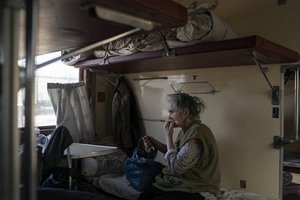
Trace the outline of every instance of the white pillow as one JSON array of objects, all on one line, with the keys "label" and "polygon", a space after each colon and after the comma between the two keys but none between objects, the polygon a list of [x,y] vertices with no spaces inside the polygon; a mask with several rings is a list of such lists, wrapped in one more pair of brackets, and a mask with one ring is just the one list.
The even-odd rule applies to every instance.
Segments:
[{"label": "white pillow", "polygon": [[102,175],[99,179],[95,179],[93,183],[94,186],[108,193],[121,198],[131,200],[136,200],[138,199],[141,192],[138,191],[133,188],[129,185],[129,183],[124,174],[105,174],[107,175]]},{"label": "white pillow", "polygon": [[98,171],[98,163],[96,159],[94,158],[83,158],[82,160],[81,158],[81,162],[82,172],[81,170],[82,175],[89,177],[96,176],[96,175]]},{"label": "white pillow", "polygon": [[128,157],[127,156],[122,150],[118,149],[119,150],[111,154],[95,157],[97,158],[83,158],[81,161],[82,171],[82,175],[89,179],[89,178],[98,177],[105,174],[120,173],[124,173],[124,169],[125,161],[126,161]]}]

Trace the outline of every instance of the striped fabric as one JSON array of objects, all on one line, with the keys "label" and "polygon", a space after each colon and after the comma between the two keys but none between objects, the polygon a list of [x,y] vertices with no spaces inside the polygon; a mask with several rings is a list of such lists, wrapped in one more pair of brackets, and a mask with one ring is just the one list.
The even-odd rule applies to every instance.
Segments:
[{"label": "striped fabric", "polygon": [[[197,165],[201,160],[203,152],[203,145],[201,144],[187,143],[180,149],[179,153],[177,150],[173,149],[168,150],[164,157],[171,172],[175,174],[182,174],[186,172],[191,168]],[[205,199],[206,200],[217,200],[216,196],[214,194],[207,192],[202,192],[200,193]]]}]

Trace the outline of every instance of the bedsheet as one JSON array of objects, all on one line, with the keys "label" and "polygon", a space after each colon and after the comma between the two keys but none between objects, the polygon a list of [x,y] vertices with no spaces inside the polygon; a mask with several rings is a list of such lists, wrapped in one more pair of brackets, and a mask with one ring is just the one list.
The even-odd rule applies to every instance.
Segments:
[{"label": "bedsheet", "polygon": [[263,196],[255,193],[242,191],[240,190],[230,190],[222,188],[220,194],[218,198],[218,200],[280,200],[277,198],[272,198]]},{"label": "bedsheet", "polygon": [[132,37],[123,38],[102,47],[94,51],[94,55],[98,58],[102,58],[107,56],[126,55],[130,55],[138,52],[153,51],[160,50],[164,48],[162,41],[162,37],[169,48],[173,48],[185,46],[189,46],[194,44],[206,42],[223,40],[236,38],[238,36],[229,25],[215,15],[205,4],[195,1],[188,6],[188,20],[185,26],[183,26],[160,32],[161,33],[156,32]]},{"label": "bedsheet", "polygon": [[[194,44],[207,42],[224,40],[236,38],[238,37],[237,33],[225,22],[214,14],[212,10],[207,7],[207,5],[198,1],[194,1],[187,7],[188,13],[188,20],[185,26],[175,28],[163,31],[134,36],[123,38],[107,44],[92,51],[87,52],[62,60],[63,63],[67,65],[73,65],[80,61],[92,58],[104,58],[112,56],[125,56],[140,52],[160,50],[166,48],[162,41],[163,38],[167,47],[172,48],[195,45]],[[73,50],[64,50],[63,53],[64,54]]]},{"label": "bedsheet", "polygon": [[[108,193],[118,197],[121,198],[131,200],[137,200],[140,194],[141,193],[130,186],[129,187],[129,183],[126,178],[125,175],[121,174],[106,174],[93,180],[93,185],[98,188]],[[268,197],[252,192],[247,192],[240,190],[235,190],[222,188],[218,197],[217,196],[217,200],[279,200],[278,198],[274,198]]]}]

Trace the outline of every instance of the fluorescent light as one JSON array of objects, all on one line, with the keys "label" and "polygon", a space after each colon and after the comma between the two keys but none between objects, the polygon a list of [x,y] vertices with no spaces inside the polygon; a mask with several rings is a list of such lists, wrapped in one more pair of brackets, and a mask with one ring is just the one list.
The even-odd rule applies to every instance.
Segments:
[{"label": "fluorescent light", "polygon": [[149,31],[153,30],[156,27],[161,25],[159,23],[148,20],[142,19],[142,18],[131,15],[113,10],[111,9],[100,6],[95,5],[95,9],[96,15],[100,18],[111,21],[123,24],[128,25],[139,28]]}]

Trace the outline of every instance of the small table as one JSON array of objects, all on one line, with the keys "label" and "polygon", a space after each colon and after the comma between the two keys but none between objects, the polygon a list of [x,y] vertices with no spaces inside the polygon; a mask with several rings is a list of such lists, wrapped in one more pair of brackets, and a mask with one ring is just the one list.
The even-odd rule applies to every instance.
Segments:
[{"label": "small table", "polygon": [[[67,157],[68,162],[68,166],[71,172],[72,166],[72,160],[85,158],[102,156],[105,155],[113,153],[117,151],[118,147],[110,146],[98,145],[79,143],[73,143],[66,149],[65,149],[64,153]],[[69,189],[71,189],[72,185],[72,177],[70,173],[69,178]]]}]

